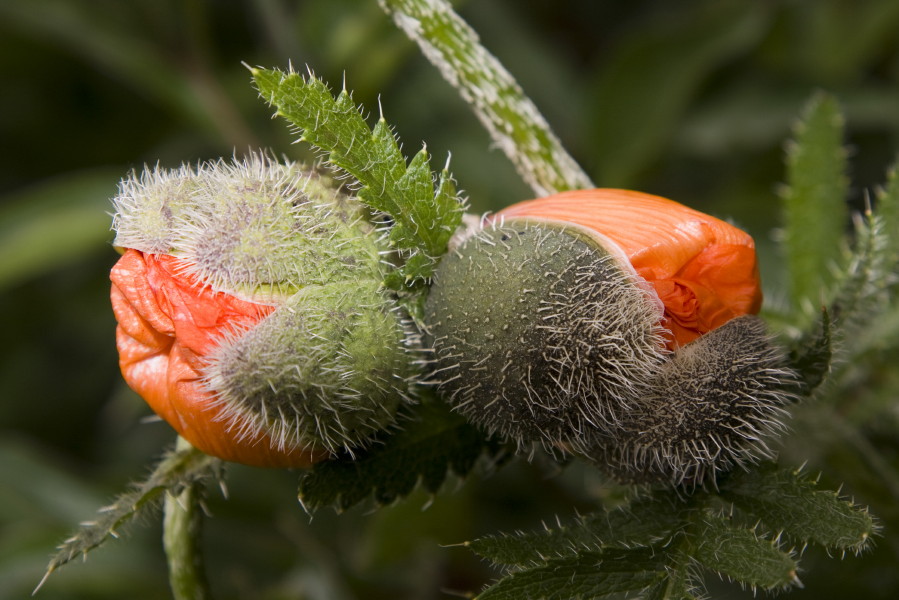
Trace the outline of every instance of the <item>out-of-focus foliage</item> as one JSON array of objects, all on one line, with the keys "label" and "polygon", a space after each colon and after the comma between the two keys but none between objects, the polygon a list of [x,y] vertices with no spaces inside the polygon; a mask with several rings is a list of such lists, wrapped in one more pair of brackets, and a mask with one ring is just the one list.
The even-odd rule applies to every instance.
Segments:
[{"label": "out-of-focus foliage", "polygon": [[[406,144],[407,158],[426,138],[430,155],[444,157],[452,150],[454,175],[479,213],[531,195],[465,105],[372,0],[162,0],[5,0],[0,3],[0,59],[5,84],[0,99],[0,249],[0,310],[5,315],[0,380],[0,599],[25,597],[39,581],[53,547],[174,441],[165,424],[140,422],[150,411],[120,382],[113,343],[115,326],[108,304],[108,270],[115,259],[103,221],[118,178],[147,162],[169,167],[265,146],[296,159],[310,157],[260,100],[241,61],[265,67],[309,64],[326,82],[345,81],[359,104],[382,107]],[[519,2],[514,0],[480,0],[455,4],[546,115],[565,145],[600,186],[627,186],[666,196],[744,225],[758,241],[771,316],[788,310],[782,257],[775,252],[770,232],[782,222],[776,183],[786,181],[783,143],[809,95],[825,88],[843,107],[850,158],[849,210],[862,210],[899,148],[899,5],[894,0],[744,0]],[[445,493],[432,498],[421,492],[371,515],[364,505],[338,516],[320,509],[311,522],[296,501],[296,474],[229,467],[229,501],[213,493],[205,500],[212,514],[205,531],[212,588],[218,598],[439,598],[441,589],[475,591],[500,574],[462,549],[439,547],[522,527],[556,512],[564,517],[620,502],[620,490],[575,463],[560,473],[539,463],[517,463],[478,483],[444,483]],[[782,459],[822,474],[822,488],[838,487],[878,516],[884,529],[873,551],[838,562],[811,546],[802,557],[804,589],[791,591],[789,598],[894,598],[899,585],[899,369],[899,312],[892,311],[848,343],[860,350],[855,361],[839,368],[840,387],[826,385],[795,416]],[[59,571],[40,592],[39,598],[165,598],[166,575],[155,520],[128,533],[130,540],[94,552],[86,565]],[[725,584],[710,583],[712,597],[751,597]]]}]

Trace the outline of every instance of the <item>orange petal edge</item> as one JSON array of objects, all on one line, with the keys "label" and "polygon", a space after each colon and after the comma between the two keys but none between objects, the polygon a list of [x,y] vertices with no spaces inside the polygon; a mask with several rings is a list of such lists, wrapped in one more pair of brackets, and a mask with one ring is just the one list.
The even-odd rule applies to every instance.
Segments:
[{"label": "orange petal edge", "polygon": [[171,256],[147,254],[129,248],[111,270],[111,301],[118,324],[116,334],[120,367],[127,384],[144,398],[151,408],[189,442],[202,451],[225,460],[261,467],[307,467],[329,456],[327,452],[308,448],[278,448],[267,434],[244,435],[217,417],[219,412],[211,408],[215,396],[201,383],[204,358],[227,335],[249,329],[273,311],[274,307],[248,302],[222,292],[215,291],[186,274],[184,261]]},{"label": "orange petal edge", "polygon": [[663,325],[670,333],[669,348],[681,346],[741,315],[757,313],[761,308],[762,294],[754,241],[749,235],[733,225],[665,198],[631,190],[607,189],[590,189],[565,192],[542,198],[520,202],[498,212],[493,218],[529,218],[574,224],[598,232],[619,246],[638,274],[654,288],[665,308]]}]

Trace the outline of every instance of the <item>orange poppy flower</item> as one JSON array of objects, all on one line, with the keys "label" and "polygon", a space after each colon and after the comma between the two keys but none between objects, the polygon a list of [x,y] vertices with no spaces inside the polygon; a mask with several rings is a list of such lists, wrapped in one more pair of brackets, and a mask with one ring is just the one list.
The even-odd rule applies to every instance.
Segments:
[{"label": "orange poppy flower", "polygon": [[164,419],[183,437],[200,450],[223,459],[255,466],[278,467],[307,467],[329,455],[321,449],[279,447],[263,430],[256,433],[238,432],[224,420],[215,408],[215,394],[204,385],[202,371],[206,357],[226,337],[248,330],[273,311],[274,307],[245,301],[228,294],[214,291],[185,272],[186,262],[169,255],[148,254],[129,248],[113,268],[111,298],[118,325],[116,335],[122,373],[128,385],[144,398],[154,411]]},{"label": "orange poppy flower", "polygon": [[630,261],[637,273],[652,285],[665,307],[664,326],[671,332],[670,347],[681,346],[741,315],[757,313],[761,307],[762,295],[754,243],[751,236],[730,224],[665,198],[634,191],[614,189],[593,189],[565,192],[543,198],[521,202],[500,211],[494,218],[527,218],[566,222],[596,231],[618,245]]}]

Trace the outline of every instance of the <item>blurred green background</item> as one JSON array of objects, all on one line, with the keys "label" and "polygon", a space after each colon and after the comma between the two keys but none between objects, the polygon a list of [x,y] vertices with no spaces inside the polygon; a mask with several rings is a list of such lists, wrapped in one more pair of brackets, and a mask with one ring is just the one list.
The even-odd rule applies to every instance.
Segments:
[{"label": "blurred green background", "polygon": [[[174,438],[165,424],[142,422],[150,411],[119,379],[114,346],[114,321],[108,305],[108,271],[117,257],[110,245],[110,200],[121,176],[146,164],[170,167],[265,147],[292,158],[311,157],[256,96],[243,65],[309,67],[336,87],[345,79],[356,100],[374,112],[379,99],[410,154],[425,140],[438,164],[452,151],[452,170],[478,213],[531,196],[458,96],[370,0],[0,0],[0,141],[0,311],[4,343],[0,354],[0,600],[26,597],[36,584],[55,545],[146,468]],[[895,0],[545,0],[474,0],[456,5],[537,103],[566,145],[599,185],[655,192],[738,222],[757,237],[769,307],[782,302],[776,234],[784,141],[805,100],[818,88],[836,93],[846,111],[853,181],[850,203],[859,208],[899,150],[899,3]],[[296,473],[230,468],[230,501],[210,493],[206,539],[213,588],[219,598],[268,599],[445,598],[447,590],[475,591],[495,575],[462,548],[443,546],[500,530],[536,528],[541,521],[589,510],[617,493],[596,472],[574,465],[561,470],[540,463],[511,465],[490,476],[449,484],[439,498],[414,497],[384,511],[358,509],[339,516],[324,510],[310,520],[296,502]],[[871,554],[836,561],[813,549],[806,550],[797,598],[899,598],[899,419],[895,355],[850,394],[798,412],[784,460],[802,462],[879,515],[887,528]],[[168,594],[157,521],[148,520],[93,554],[85,564],[68,565],[50,579],[37,598],[165,598]],[[736,587],[709,581],[714,598],[750,597]]]}]

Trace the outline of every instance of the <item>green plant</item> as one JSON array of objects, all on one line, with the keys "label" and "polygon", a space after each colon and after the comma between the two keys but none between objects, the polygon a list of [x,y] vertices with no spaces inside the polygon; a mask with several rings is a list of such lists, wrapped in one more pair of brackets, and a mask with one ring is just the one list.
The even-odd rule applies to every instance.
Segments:
[{"label": "green plant", "polygon": [[[863,550],[878,527],[866,511],[813,483],[794,468],[767,464],[718,476],[715,485],[697,490],[641,490],[621,508],[595,511],[571,523],[533,534],[499,535],[473,540],[468,546],[509,573],[479,596],[484,598],[601,597],[627,593],[659,599],[695,596],[699,574],[706,569],[754,588],[772,589],[793,586],[798,580],[794,548],[813,543],[834,552]],[[766,314],[789,352],[809,404],[827,404],[871,373],[874,364],[894,350],[889,325],[897,323],[894,290],[898,248],[889,233],[899,227],[899,183],[893,174],[872,209],[857,219],[853,237],[844,236],[844,174],[846,168],[839,111],[833,98],[820,94],[810,102],[790,153],[785,229],[790,306]],[[361,185],[360,200],[393,218],[389,239],[398,252],[397,270],[385,276],[385,284],[396,292],[412,317],[419,318],[429,279],[462,214],[451,178],[445,170],[435,182],[423,152],[406,164],[384,120],[370,130],[346,93],[335,98],[318,79],[254,68],[254,77],[262,95],[324,152],[325,161],[351,174]],[[300,498],[308,510],[331,505],[344,509],[371,496],[383,504],[408,495],[419,480],[429,492],[436,492],[449,470],[465,477],[482,455],[495,461],[512,451],[499,440],[488,438],[444,407],[439,400],[424,392],[418,405],[408,408],[399,430],[383,432],[378,445],[319,464],[301,477]],[[212,465],[196,450],[184,449],[163,462],[149,481],[116,503],[101,521],[81,531],[51,564],[51,570],[95,546],[164,490],[183,503],[168,503],[168,515],[176,515],[178,506],[195,507],[195,501],[184,495]],[[501,88],[515,99],[502,106],[476,106],[486,121],[522,116],[525,138],[499,144],[522,169],[536,178],[530,183],[538,193],[585,186],[585,181],[559,157],[546,126],[521,107],[520,90]],[[446,40],[474,40],[450,12],[427,12],[417,30],[436,61]],[[192,519],[169,517],[166,524],[174,574],[184,573],[174,562],[182,548],[191,562]],[[447,10],[437,2],[384,3],[407,25],[420,8]],[[185,583],[175,586],[185,598],[203,588],[201,574],[188,572]],[[536,154],[525,154],[529,139],[539,139]],[[470,85],[484,91],[489,78]],[[442,61],[445,71],[453,74],[452,61]]]}]

